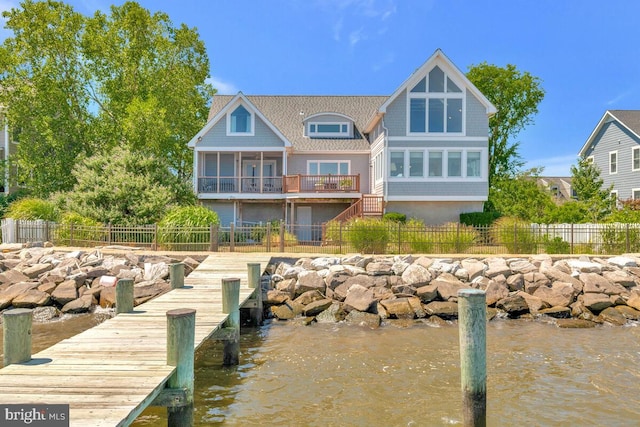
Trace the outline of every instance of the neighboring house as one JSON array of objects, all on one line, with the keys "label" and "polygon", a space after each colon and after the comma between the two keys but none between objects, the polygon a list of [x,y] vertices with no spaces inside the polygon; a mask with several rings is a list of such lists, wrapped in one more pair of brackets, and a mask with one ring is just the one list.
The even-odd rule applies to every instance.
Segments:
[{"label": "neighboring house", "polygon": [[575,193],[571,185],[571,177],[537,177],[537,183],[547,189],[557,203],[563,203],[572,200],[576,198]]},{"label": "neighboring house", "polygon": [[579,152],[580,157],[590,159],[599,167],[604,188],[613,185],[612,194],[620,200],[635,199],[640,199],[640,110],[607,110]]},{"label": "neighboring house", "polygon": [[390,96],[255,96],[239,93],[234,96],[214,95],[207,125],[187,144],[194,152],[194,188],[201,203],[219,214],[222,224],[256,222],[278,219],[297,225],[309,225],[327,222],[342,213],[341,220],[357,214],[381,214],[382,210],[400,212],[433,224],[458,220],[460,213],[481,211],[488,195],[488,119],[496,109],[439,49]]}]

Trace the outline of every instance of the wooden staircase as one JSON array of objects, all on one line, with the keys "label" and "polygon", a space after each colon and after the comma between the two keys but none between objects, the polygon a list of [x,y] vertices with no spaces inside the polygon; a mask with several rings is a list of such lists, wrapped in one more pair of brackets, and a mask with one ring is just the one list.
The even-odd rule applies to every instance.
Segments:
[{"label": "wooden staircase", "polygon": [[330,221],[345,222],[352,218],[356,217],[365,218],[363,217],[382,218],[384,207],[383,197],[372,195],[363,195],[362,197]]}]

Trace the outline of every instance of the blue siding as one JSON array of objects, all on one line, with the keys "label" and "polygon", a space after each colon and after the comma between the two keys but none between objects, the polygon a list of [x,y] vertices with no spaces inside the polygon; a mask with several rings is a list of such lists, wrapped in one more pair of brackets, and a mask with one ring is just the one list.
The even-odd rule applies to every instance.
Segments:
[{"label": "blue siding", "polygon": [[400,182],[396,181],[388,183],[388,192],[389,196],[406,196],[409,198],[412,196],[444,196],[448,197],[453,196],[481,196],[485,198],[488,196],[488,185],[487,181],[459,181],[447,182],[442,180],[431,182],[427,181],[420,182]]},{"label": "blue siding", "polygon": [[438,141],[388,141],[388,148],[440,148],[444,147],[465,148],[488,148],[488,141],[460,141],[445,139]]},{"label": "blue siding", "polygon": [[483,137],[488,137],[488,119],[486,109],[474,95],[469,91],[466,92],[466,136]]},{"label": "blue siding", "polygon": [[406,93],[405,89],[387,108],[384,118],[384,124],[388,130],[388,136],[406,136],[406,129],[407,125],[406,122],[407,118]]},{"label": "blue siding", "polygon": [[227,136],[226,131],[226,116],[221,118],[212,128],[209,132],[202,136],[202,140],[198,142],[197,146],[201,148],[204,147],[262,147],[284,147],[284,142],[260,119],[254,115],[255,122],[254,136]]}]

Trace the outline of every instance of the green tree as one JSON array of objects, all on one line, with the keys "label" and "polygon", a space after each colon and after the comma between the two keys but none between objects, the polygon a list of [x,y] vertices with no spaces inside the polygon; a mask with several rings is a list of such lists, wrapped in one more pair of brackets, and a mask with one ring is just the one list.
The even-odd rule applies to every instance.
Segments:
[{"label": "green tree", "polygon": [[45,197],[52,192],[70,190],[76,180],[70,172],[74,164],[86,157],[122,146],[136,152],[148,153],[163,159],[173,173],[187,181],[191,176],[192,156],[185,143],[206,123],[208,109],[207,104],[215,90],[204,81],[208,76],[209,64],[204,45],[195,29],[184,26],[174,27],[165,13],[152,13],[132,1],[119,6],[112,6],[108,15],[98,11],[93,17],[83,16],[62,2],[24,0],[19,7],[3,13],[7,28],[14,33],[0,47],[0,88],[0,104],[8,106],[9,125],[19,143],[18,153],[13,161],[19,166],[21,181],[38,196]]},{"label": "green tree", "polygon": [[468,78],[493,104],[498,111],[489,120],[489,182],[492,187],[494,178],[502,180],[516,173],[523,163],[518,153],[519,142],[511,142],[524,127],[533,122],[533,117],[538,111],[538,106],[544,97],[545,92],[541,87],[541,80],[527,72],[521,72],[513,65],[509,64],[505,67],[499,67],[485,62],[477,65],[471,65],[467,74]]},{"label": "green tree", "polygon": [[536,179],[539,174],[539,169],[534,168],[530,170],[522,172],[514,176],[498,177],[494,182],[489,201],[495,210],[506,216],[515,217],[527,221],[539,223],[544,223],[549,210],[553,208],[554,203],[549,192],[537,183]]},{"label": "green tree", "polygon": [[571,165],[572,183],[572,187],[575,192],[578,202],[583,205],[587,214],[587,219],[591,222],[597,222],[605,218],[611,211],[611,207],[617,202],[611,198],[612,185],[608,188],[603,188],[604,181],[601,177],[599,168],[591,161],[585,158],[579,158],[576,165]]},{"label": "green tree", "polygon": [[163,159],[139,153],[133,153],[124,148],[115,148],[111,153],[96,155],[77,165],[72,172],[77,182],[71,191],[57,195],[55,198],[63,210],[72,211],[82,216],[104,223],[123,225],[141,225],[155,223],[161,220],[169,208],[181,205],[195,204],[195,196],[187,184],[170,171]]}]

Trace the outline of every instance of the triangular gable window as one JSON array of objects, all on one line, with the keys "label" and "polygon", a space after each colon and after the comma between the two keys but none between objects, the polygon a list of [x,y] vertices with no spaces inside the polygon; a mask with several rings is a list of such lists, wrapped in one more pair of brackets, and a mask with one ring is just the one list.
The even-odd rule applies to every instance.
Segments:
[{"label": "triangular gable window", "polygon": [[229,129],[230,133],[251,133],[252,129],[252,118],[251,114],[243,105],[239,105],[230,115],[230,127]]}]

